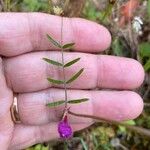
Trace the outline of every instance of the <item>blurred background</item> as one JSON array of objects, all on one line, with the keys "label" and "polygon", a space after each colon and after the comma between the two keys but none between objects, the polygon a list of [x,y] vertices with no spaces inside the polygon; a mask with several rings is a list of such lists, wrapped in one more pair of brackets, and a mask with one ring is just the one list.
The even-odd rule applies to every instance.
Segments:
[{"label": "blurred background", "polygon": [[[61,150],[65,149],[76,150],[150,150],[150,0],[0,0],[0,12],[43,12],[53,14],[57,11],[56,6],[63,10],[63,15],[69,17],[80,17],[88,19],[96,22],[102,24],[108,28],[112,35],[112,42],[111,47],[101,54],[121,56],[126,57],[133,58],[139,61],[143,66],[145,70],[145,80],[143,84],[140,88],[135,90],[137,92],[141,95],[144,101],[144,110],[140,117],[135,120],[131,120],[126,122],[127,125],[134,126],[131,128],[119,125],[111,125],[107,123],[97,123],[87,129],[86,129],[75,134],[75,138],[68,142],[67,146],[61,141],[56,141],[50,142],[49,147],[47,143],[39,144],[33,146],[25,150]],[[134,128],[135,126],[139,128]]]}]

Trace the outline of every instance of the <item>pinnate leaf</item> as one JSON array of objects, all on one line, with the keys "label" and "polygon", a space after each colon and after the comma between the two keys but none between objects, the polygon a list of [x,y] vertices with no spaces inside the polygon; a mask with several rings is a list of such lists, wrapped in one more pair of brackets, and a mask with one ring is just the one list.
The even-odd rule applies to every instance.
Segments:
[{"label": "pinnate leaf", "polygon": [[72,48],[75,44],[76,43],[70,43],[63,45],[62,49],[63,48],[64,49],[68,49]]},{"label": "pinnate leaf", "polygon": [[42,59],[50,64],[52,64],[58,66],[63,66],[62,63],[46,58],[44,58]]},{"label": "pinnate leaf", "polygon": [[83,99],[79,99],[69,100],[68,103],[72,104],[76,104],[88,101],[90,99],[86,98],[81,98]]},{"label": "pinnate leaf", "polygon": [[49,103],[46,104],[46,106],[50,107],[54,107],[64,104],[66,102],[63,100],[58,101]]},{"label": "pinnate leaf", "polygon": [[53,39],[50,35],[47,34],[47,37],[50,42],[55,46],[59,48],[62,48],[61,44]]},{"label": "pinnate leaf", "polygon": [[78,78],[81,74],[83,72],[84,68],[83,68],[75,74],[66,82],[67,84],[72,82]]},{"label": "pinnate leaf", "polygon": [[48,81],[55,84],[64,84],[64,81],[60,80],[56,80],[49,77],[50,78],[47,78]]},{"label": "pinnate leaf", "polygon": [[74,64],[80,60],[80,58],[76,58],[78,59],[75,59],[65,64],[64,67],[68,67]]}]

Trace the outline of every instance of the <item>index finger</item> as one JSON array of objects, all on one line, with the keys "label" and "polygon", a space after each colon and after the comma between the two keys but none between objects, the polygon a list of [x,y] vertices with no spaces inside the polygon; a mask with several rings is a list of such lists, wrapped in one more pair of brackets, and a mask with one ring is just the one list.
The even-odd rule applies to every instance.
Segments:
[{"label": "index finger", "polygon": [[[51,44],[50,44],[46,37],[46,34],[50,34],[55,39],[60,42],[61,38],[61,17],[46,14],[40,13],[0,13],[0,25],[1,29],[0,38],[0,55],[7,56],[13,56],[36,50],[52,50],[57,49]],[[82,19],[78,18],[63,18],[63,43],[69,43],[74,42],[75,44],[74,50],[78,51],[89,52],[97,52],[102,51],[109,47],[111,41],[111,37],[109,31],[104,27],[96,23]]]}]

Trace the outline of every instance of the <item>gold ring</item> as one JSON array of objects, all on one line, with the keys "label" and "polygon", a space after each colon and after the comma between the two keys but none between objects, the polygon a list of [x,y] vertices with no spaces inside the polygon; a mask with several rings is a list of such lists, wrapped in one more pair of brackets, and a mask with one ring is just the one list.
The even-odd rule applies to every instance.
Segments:
[{"label": "gold ring", "polygon": [[19,115],[17,101],[17,97],[14,97],[12,106],[11,107],[11,116],[14,123],[21,123]]}]

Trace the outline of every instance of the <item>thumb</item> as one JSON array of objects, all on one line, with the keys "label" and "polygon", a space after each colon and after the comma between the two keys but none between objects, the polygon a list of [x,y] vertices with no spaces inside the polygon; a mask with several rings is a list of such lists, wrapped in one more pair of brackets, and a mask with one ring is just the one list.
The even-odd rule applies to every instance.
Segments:
[{"label": "thumb", "polygon": [[6,82],[4,74],[4,67],[3,62],[1,56],[0,58],[0,145],[1,149],[6,150],[7,150],[11,137],[11,136],[13,129],[13,123],[11,118],[10,109],[12,103],[13,97],[12,91],[8,88]]}]

